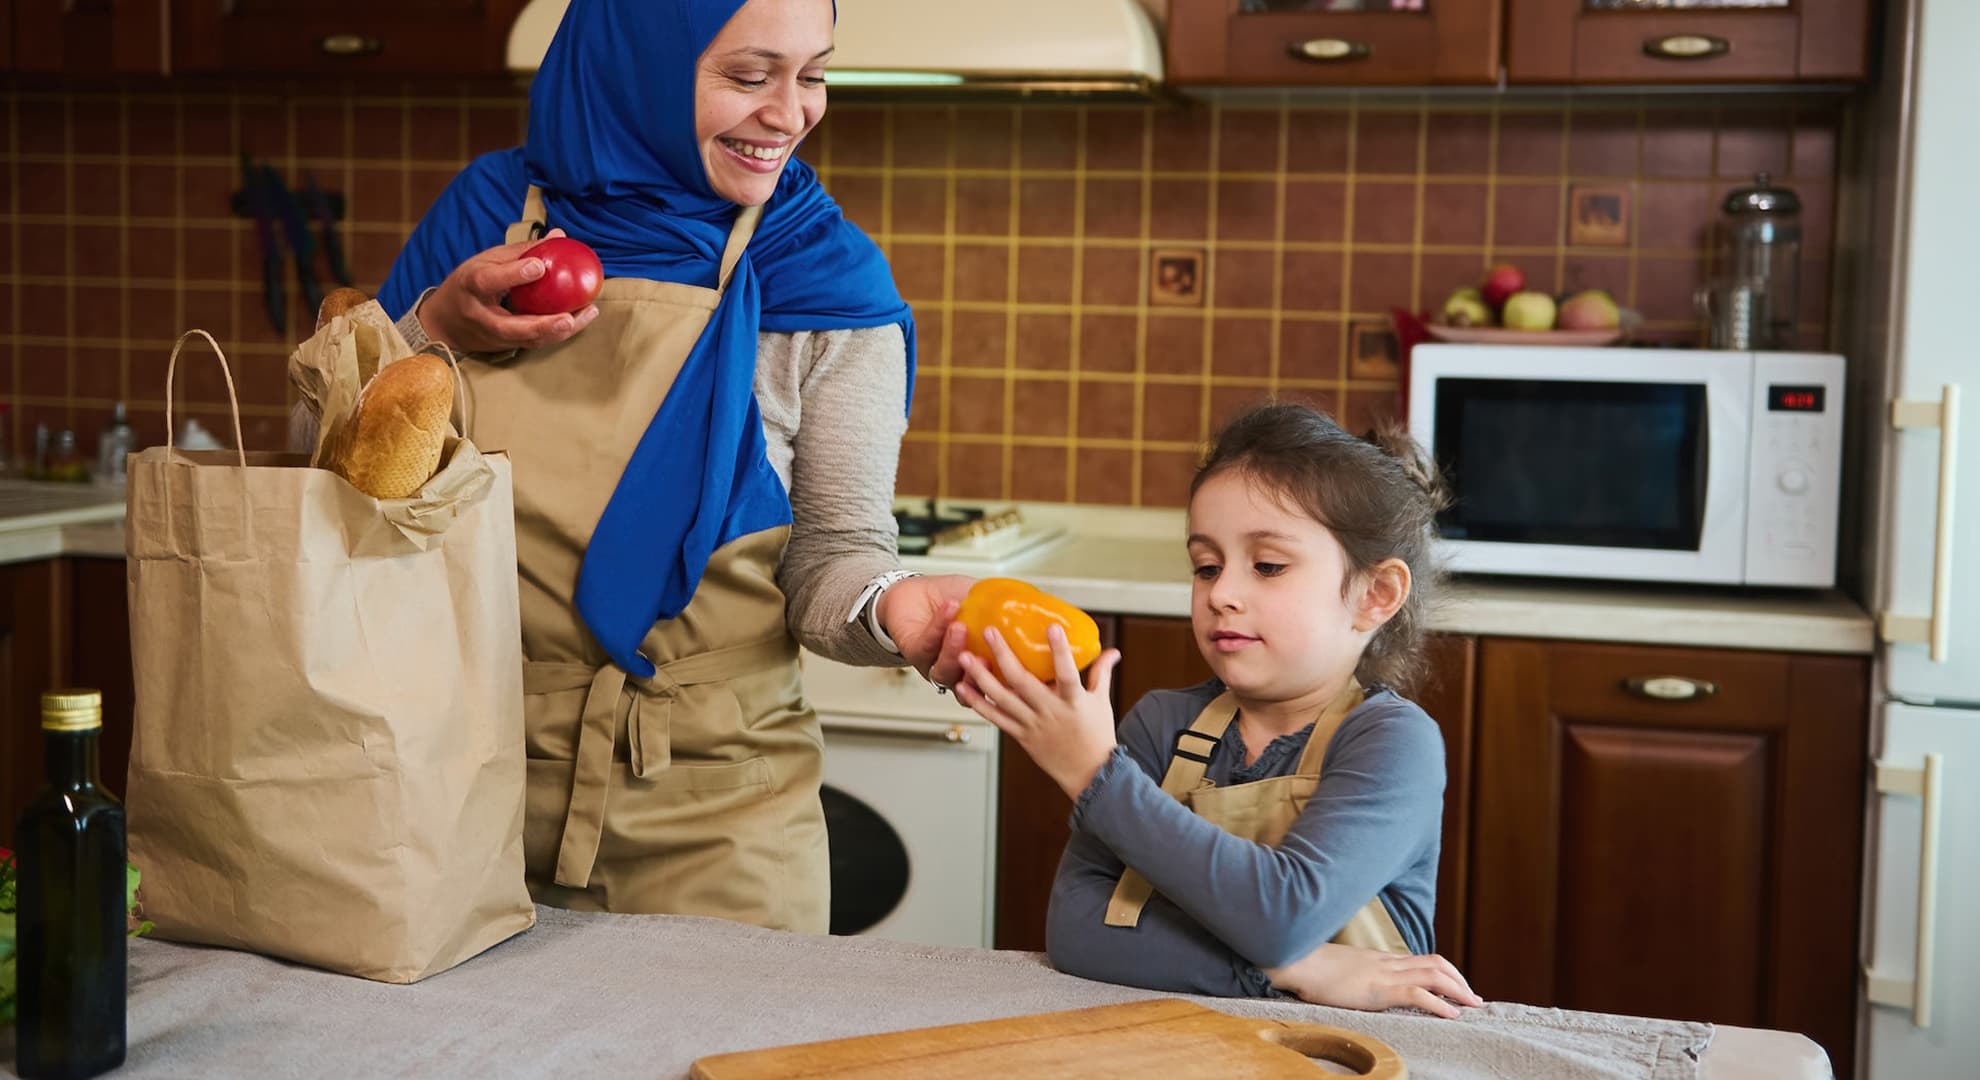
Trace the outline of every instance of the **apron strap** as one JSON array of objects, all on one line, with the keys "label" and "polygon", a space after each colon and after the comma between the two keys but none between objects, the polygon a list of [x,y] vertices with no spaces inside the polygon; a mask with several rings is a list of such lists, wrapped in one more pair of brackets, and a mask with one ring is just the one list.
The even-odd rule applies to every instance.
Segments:
[{"label": "apron strap", "polygon": [[[635,690],[627,707],[626,721],[630,772],[639,779],[664,770],[671,765],[670,740],[671,714],[678,692],[684,687],[724,682],[781,664],[796,662],[796,642],[787,634],[684,657],[660,666],[652,679],[635,680],[611,663],[591,673],[573,765],[572,789],[555,870],[555,883],[572,888],[587,888],[602,837],[617,737],[619,707],[629,685]],[[538,681],[529,687],[533,693],[565,688]]]},{"label": "apron strap", "polygon": [[[1180,732],[1162,783],[1162,790],[1186,804],[1188,793],[1202,786],[1212,750],[1218,745],[1237,711],[1236,699],[1231,692],[1225,691],[1201,710],[1188,729]],[[1104,917],[1105,926],[1136,927],[1144,906],[1153,893],[1152,883],[1130,866],[1125,870],[1109,900]]]},{"label": "apron strap", "polygon": [[526,193],[521,219],[509,226],[505,235],[505,242],[513,244],[535,239],[547,232],[547,214],[541,188],[531,184]]},{"label": "apron strap", "polygon": [[[730,231],[720,265],[717,290],[726,288],[761,218],[762,206],[749,206],[740,209]],[[548,231],[546,209],[542,191],[537,185],[530,185],[526,194],[521,219],[509,226],[505,235],[505,243],[518,243],[538,238]]]},{"label": "apron strap", "polygon": [[1346,718],[1367,696],[1358,681],[1351,678],[1341,695],[1331,703],[1316,721],[1312,733],[1309,737],[1295,771],[1299,775],[1318,777],[1332,738]]},{"label": "apron strap", "polygon": [[725,290],[760,220],[762,207],[758,205],[741,208],[731,229],[720,267],[717,290]]}]

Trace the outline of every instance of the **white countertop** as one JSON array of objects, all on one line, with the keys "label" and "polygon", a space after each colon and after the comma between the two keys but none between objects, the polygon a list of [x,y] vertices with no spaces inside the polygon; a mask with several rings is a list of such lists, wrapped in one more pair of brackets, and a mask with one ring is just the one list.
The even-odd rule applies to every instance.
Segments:
[{"label": "white countertop", "polygon": [[[1875,649],[1873,619],[1839,590],[1744,589],[1475,577],[1452,581],[1427,621],[1430,630],[1450,633],[1867,655]],[[1066,528],[1066,538],[1000,573],[1019,576],[1088,611],[1187,618],[1190,604],[1190,564],[1184,548],[1185,518],[1179,510],[1020,504],[1027,521]],[[941,570],[940,562],[902,561]]]},{"label": "white countertop", "polygon": [[[1868,655],[1875,648],[1874,621],[1861,607],[1837,590],[1755,590],[1477,577],[1452,582],[1427,623],[1433,631],[1466,634]],[[1028,503],[1019,506],[1029,523],[1065,529],[1064,537],[995,572],[1021,577],[1090,612],[1187,618],[1190,602],[1190,567],[1183,543],[1184,519],[1180,510]],[[121,558],[124,554],[122,488],[0,481],[0,564],[63,556]],[[909,558],[905,565],[936,570],[949,568],[938,562]]]},{"label": "white countertop", "polygon": [[125,489],[73,483],[45,483],[0,479],[0,565],[77,553],[64,536],[69,529],[107,522],[116,524],[115,556],[123,556],[121,521],[125,512]]}]

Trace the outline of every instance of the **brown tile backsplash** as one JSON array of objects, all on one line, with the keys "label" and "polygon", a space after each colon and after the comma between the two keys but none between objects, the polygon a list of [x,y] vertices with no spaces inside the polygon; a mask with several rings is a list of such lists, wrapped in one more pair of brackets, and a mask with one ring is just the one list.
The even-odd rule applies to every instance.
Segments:
[{"label": "brown tile backsplash", "polygon": [[[1201,440],[1233,408],[1272,395],[1318,402],[1358,426],[1395,413],[1393,367],[1344,362],[1358,327],[1383,323],[1392,307],[1430,308],[1493,262],[1516,261],[1539,288],[1609,288],[1658,340],[1699,341],[1691,295],[1708,274],[1719,200],[1763,169],[1793,185],[1806,204],[1803,341],[1823,342],[1841,111],[1832,104],[1761,100],[1719,106],[1651,98],[1542,103],[1433,96],[1411,103],[838,106],[803,150],[847,212],[881,244],[921,322],[920,380],[900,472],[902,490],[963,496],[1179,505]],[[290,334],[277,334],[263,305],[255,233],[227,210],[246,150],[298,184],[308,175],[348,199],[343,238],[359,286],[377,288],[408,231],[468,157],[520,139],[527,102],[508,86],[415,88],[0,91],[0,206],[13,241],[1,246],[0,389],[11,450],[26,449],[36,423],[74,430],[87,451],[117,400],[128,401],[141,438],[163,438],[164,360],[180,330],[209,328],[229,352],[250,445],[275,446],[285,429],[287,351],[307,316],[288,269]],[[1570,191],[1590,182],[1624,186],[1632,202],[1626,246],[1573,247],[1565,219]],[[182,407],[218,433],[230,427],[218,365],[194,355],[179,376]],[[1151,303],[1150,259],[1155,248],[1201,256],[1194,304]]]}]

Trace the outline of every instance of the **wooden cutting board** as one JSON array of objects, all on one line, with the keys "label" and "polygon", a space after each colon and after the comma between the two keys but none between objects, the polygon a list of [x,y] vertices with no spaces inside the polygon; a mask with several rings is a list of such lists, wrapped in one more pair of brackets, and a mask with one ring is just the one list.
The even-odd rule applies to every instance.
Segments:
[{"label": "wooden cutting board", "polygon": [[1405,1080],[1408,1073],[1399,1053],[1376,1039],[1336,1027],[1239,1018],[1175,998],[1147,1001],[818,1042],[707,1057],[692,1064],[693,1080],[795,1080],[827,1077],[866,1080],[966,1080],[1003,1076],[1137,1080],[1154,1075],[1169,1080],[1282,1077],[1312,1079],[1324,1073],[1309,1057],[1322,1057],[1379,1080]]}]

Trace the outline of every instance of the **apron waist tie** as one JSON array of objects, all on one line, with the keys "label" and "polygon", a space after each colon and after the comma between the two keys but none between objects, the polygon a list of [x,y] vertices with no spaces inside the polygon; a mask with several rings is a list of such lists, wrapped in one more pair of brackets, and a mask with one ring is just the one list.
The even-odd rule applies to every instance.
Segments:
[{"label": "apron waist tie", "polygon": [[618,708],[629,684],[634,688],[627,717],[629,767],[634,776],[644,778],[671,766],[670,733],[672,707],[682,687],[724,682],[796,660],[796,642],[786,634],[770,638],[687,657],[659,666],[652,679],[633,679],[613,663],[593,670],[586,665],[532,664],[526,678],[526,692],[540,694],[588,686],[573,763],[572,789],[555,870],[555,883],[572,888],[586,888],[600,846],[616,740]]}]

